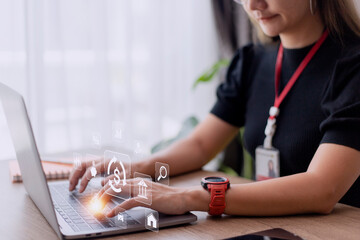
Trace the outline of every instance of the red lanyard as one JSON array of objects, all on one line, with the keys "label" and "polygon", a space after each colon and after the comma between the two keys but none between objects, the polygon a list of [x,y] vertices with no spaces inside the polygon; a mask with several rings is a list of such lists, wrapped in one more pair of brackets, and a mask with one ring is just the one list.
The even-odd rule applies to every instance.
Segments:
[{"label": "red lanyard", "polygon": [[[312,48],[300,64],[283,90],[279,96],[279,92],[278,94],[279,89],[281,73],[282,68],[283,52],[283,47],[281,43],[278,52],[275,71],[275,96],[274,107],[279,108],[280,105],[295,83],[308,64],[319,49],[328,36],[329,34],[327,30],[325,30],[321,37]],[[276,115],[271,115],[270,118],[272,119],[276,117]]]}]

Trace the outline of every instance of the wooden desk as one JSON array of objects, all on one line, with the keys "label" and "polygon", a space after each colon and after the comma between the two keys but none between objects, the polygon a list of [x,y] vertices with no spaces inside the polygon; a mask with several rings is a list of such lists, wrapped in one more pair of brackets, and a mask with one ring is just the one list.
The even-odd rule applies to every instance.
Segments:
[{"label": "wooden desk", "polygon": [[[306,239],[360,239],[360,209],[347,206],[339,203],[332,214],[324,216],[322,215],[306,215],[283,217],[238,217],[224,216],[221,218],[213,218],[202,212],[194,212],[198,217],[198,221],[192,224],[164,229],[160,229],[159,233],[154,233],[149,231],[124,235],[120,235],[106,238],[107,239],[203,239],[220,239],[273,228],[282,228],[298,235]],[[1,183],[0,192],[0,239],[56,239],[56,235],[26,193],[22,184],[12,184],[10,180],[8,166],[8,161],[0,161],[0,179]],[[200,171],[170,179],[173,186],[185,186],[198,185],[201,177],[208,175],[208,172]],[[245,183],[250,181],[240,178],[230,177],[231,183]],[[218,175],[225,175],[220,173]]]}]

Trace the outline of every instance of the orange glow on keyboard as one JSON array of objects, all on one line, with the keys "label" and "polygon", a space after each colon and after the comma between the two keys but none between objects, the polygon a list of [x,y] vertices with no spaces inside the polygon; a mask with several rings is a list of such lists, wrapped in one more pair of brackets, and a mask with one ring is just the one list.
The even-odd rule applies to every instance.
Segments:
[{"label": "orange glow on keyboard", "polygon": [[90,206],[89,205],[90,209],[94,214],[102,212],[103,206],[102,202],[97,198],[94,198],[92,201],[91,199]]}]

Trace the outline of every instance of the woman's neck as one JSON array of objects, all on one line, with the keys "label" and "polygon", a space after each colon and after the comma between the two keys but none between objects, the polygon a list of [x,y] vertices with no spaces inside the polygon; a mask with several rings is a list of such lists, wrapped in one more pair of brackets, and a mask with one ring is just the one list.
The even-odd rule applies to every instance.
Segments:
[{"label": "woman's neck", "polygon": [[316,42],[321,36],[324,30],[324,25],[318,13],[316,15],[312,15],[297,26],[287,31],[280,34],[280,38],[283,46],[290,49],[302,48],[310,45]]}]

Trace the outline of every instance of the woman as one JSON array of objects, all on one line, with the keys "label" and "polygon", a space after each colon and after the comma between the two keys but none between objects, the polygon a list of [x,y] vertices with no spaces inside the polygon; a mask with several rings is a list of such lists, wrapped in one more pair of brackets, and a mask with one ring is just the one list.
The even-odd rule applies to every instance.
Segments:
[{"label": "woman", "polygon": [[[246,184],[233,184],[226,192],[225,197],[226,207],[218,214],[265,216],[311,213],[329,214],[338,201],[360,208],[360,33],[359,19],[354,9],[354,2],[350,0],[238,0],[243,6],[250,18],[267,37],[280,39],[281,43],[272,46],[250,45],[238,50],[228,71],[227,81],[217,89],[218,100],[208,117],[203,121],[187,139],[178,142],[166,150],[152,156],[145,161],[133,165],[132,170],[154,176],[154,162],[162,162],[170,165],[172,176],[199,169],[223,149],[238,132],[239,127],[245,126],[245,145],[254,158],[258,147],[266,150],[277,149],[280,155],[280,178]],[[161,212],[172,214],[179,214],[189,211],[209,211],[210,193],[200,186],[191,188],[176,188],[153,183],[152,192],[152,208]],[[91,175],[89,169],[85,171],[77,171],[71,176],[69,189],[73,190],[81,176],[80,193],[84,190]],[[110,218],[123,209],[144,205],[133,198],[124,202],[107,214]],[[277,108],[272,108],[269,118],[269,110],[274,104],[276,87],[278,96],[287,91],[286,87],[291,78],[296,80],[281,103]],[[111,189],[107,183],[98,195],[106,203],[110,198]],[[279,85],[275,85],[274,77],[275,73]],[[296,70],[300,71],[299,76],[293,76]],[[99,162],[98,171],[102,170]]]}]

